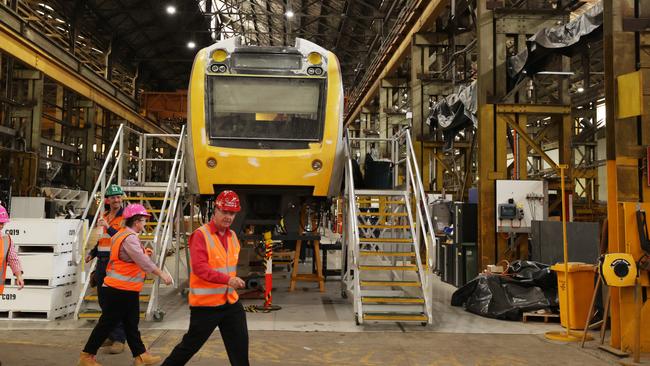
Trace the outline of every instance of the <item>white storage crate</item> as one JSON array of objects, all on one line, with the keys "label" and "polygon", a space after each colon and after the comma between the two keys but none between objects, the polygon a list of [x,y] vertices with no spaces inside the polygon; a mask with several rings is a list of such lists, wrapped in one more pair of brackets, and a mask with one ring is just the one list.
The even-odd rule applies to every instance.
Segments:
[{"label": "white storage crate", "polygon": [[[14,218],[4,226],[4,233],[11,235],[13,241],[16,245],[22,247],[21,252],[44,252],[61,253],[73,251],[73,248],[79,244],[83,239],[87,225],[86,221],[69,219],[39,219]],[[78,230],[81,230],[80,236],[76,234]]]},{"label": "white storage crate", "polygon": [[[77,272],[78,268],[73,259],[72,252],[60,253],[61,254],[51,253],[33,253],[29,252],[25,253],[20,251],[21,247],[18,247],[19,259],[23,268],[25,284],[27,286],[37,285],[38,286],[57,286],[72,283],[77,281]],[[16,283],[10,267],[8,265],[7,270],[7,279],[12,278],[12,284]]]},{"label": "white storage crate", "polygon": [[61,318],[74,313],[74,311],[78,297],[78,285],[75,283],[62,286],[52,287],[26,287],[20,290],[15,286],[6,286],[3,293],[0,297],[0,318],[13,319],[52,320]]}]

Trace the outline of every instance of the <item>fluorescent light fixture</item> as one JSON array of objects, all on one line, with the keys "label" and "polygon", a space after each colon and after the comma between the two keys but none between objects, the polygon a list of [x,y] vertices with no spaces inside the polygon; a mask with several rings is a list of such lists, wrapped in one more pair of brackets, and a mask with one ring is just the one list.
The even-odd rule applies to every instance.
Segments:
[{"label": "fluorescent light fixture", "polygon": [[166,12],[171,15],[175,14],[176,12],[176,7],[173,5],[168,5],[166,8]]},{"label": "fluorescent light fixture", "polygon": [[190,41],[187,43],[187,47],[191,49],[194,49],[196,46],[195,42],[191,41]]},{"label": "fluorescent light fixture", "polygon": [[582,87],[578,87],[577,90],[578,93],[582,93],[584,92],[584,88]]},{"label": "fluorescent light fixture", "polygon": [[287,10],[285,14],[285,15],[287,18],[291,18],[294,17],[295,14],[294,13],[292,10]]}]

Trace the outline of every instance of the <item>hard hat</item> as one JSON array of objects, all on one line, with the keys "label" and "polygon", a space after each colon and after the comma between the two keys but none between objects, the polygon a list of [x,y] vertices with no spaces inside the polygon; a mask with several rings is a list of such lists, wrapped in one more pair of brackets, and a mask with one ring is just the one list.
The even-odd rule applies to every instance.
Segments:
[{"label": "hard hat", "polygon": [[9,220],[9,216],[7,210],[1,204],[0,206],[0,223],[5,224],[3,223],[7,223],[11,220]]},{"label": "hard hat", "polygon": [[223,190],[217,197],[215,203],[215,207],[223,211],[238,212],[241,210],[239,197],[234,191],[230,190]]},{"label": "hard hat", "polygon": [[146,210],[146,208],[141,204],[136,204],[130,204],[128,205],[124,208],[122,218],[127,219],[137,215],[147,216],[147,217],[151,216]]},{"label": "hard hat", "polygon": [[111,184],[106,190],[104,196],[107,197],[121,195],[125,194],[124,193],[122,189],[119,185],[115,184]]}]

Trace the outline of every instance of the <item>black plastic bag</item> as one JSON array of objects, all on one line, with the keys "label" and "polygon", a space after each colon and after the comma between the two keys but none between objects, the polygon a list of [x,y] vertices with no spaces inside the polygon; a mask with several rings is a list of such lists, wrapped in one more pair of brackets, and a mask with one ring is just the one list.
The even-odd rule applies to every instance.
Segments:
[{"label": "black plastic bag", "polygon": [[534,311],[543,309],[552,310],[558,306],[557,293],[557,280],[556,275],[547,265],[530,261],[515,261],[509,267],[505,275],[489,274],[482,274],[459,289],[452,295],[451,306],[464,306],[467,311],[483,316],[491,318],[513,320],[519,320],[524,312]]}]

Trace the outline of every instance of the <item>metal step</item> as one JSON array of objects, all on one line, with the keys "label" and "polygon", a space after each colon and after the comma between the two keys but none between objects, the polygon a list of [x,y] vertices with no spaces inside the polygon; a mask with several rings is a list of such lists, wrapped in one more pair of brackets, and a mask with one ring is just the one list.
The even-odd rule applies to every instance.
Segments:
[{"label": "metal step", "polygon": [[428,320],[427,316],[421,313],[404,314],[388,313],[365,313],[364,311],[363,316],[364,321],[383,321],[406,322],[427,322]]},{"label": "metal step", "polygon": [[[98,302],[98,295],[88,295],[84,297],[84,301],[94,302]],[[150,300],[151,296],[149,295],[140,295],[139,298],[140,302],[147,302]]]},{"label": "metal step", "polygon": [[363,312],[368,313],[382,313],[405,314],[419,314],[423,312],[423,304],[363,304]]},{"label": "metal step", "polygon": [[361,289],[359,293],[361,297],[409,297],[405,291],[400,289],[401,290],[365,290]]},{"label": "metal step", "polygon": [[369,225],[362,224],[358,225],[358,228],[363,229],[409,229],[410,225],[382,225]]},{"label": "metal step", "polygon": [[409,213],[403,212],[393,212],[395,213],[387,212],[382,212],[384,213],[376,212],[357,212],[357,216],[375,216],[379,217],[383,216],[398,217],[407,217]]},{"label": "metal step", "polygon": [[424,304],[424,299],[415,297],[391,297],[369,296],[363,296],[361,299],[363,304]]},{"label": "metal step", "polygon": [[[101,311],[97,310],[85,310],[87,311],[79,312],[79,318],[82,319],[99,319],[102,313]],[[144,319],[145,317],[145,311],[140,311],[140,319]]]},{"label": "metal step", "polygon": [[365,251],[360,251],[360,255],[363,256],[384,256],[403,257],[415,257],[416,253],[414,252],[399,252],[377,251],[367,251],[363,250]]},{"label": "metal step", "polygon": [[408,244],[413,243],[413,239],[411,238],[360,238],[359,241],[361,243],[410,243]]},{"label": "metal step", "polygon": [[380,190],[364,189],[354,190],[355,197],[356,196],[402,196],[406,194],[407,192],[403,190]]},{"label": "metal step", "polygon": [[378,265],[380,266],[368,265],[361,265],[360,267],[359,265],[359,270],[366,271],[418,271],[417,266],[414,265],[410,266],[384,266]]},{"label": "metal step", "polygon": [[356,200],[356,203],[363,204],[374,204],[372,203],[381,204],[399,204],[401,205],[405,204],[405,200],[384,200],[384,201],[377,199],[360,199]]},{"label": "metal step", "polygon": [[123,198],[123,200],[128,201],[163,201],[164,199],[164,197],[157,196],[147,197],[129,196],[131,197],[127,197]]},{"label": "metal step", "polygon": [[420,287],[421,283],[418,281],[389,281],[367,280],[360,280],[360,286],[375,287]]}]

